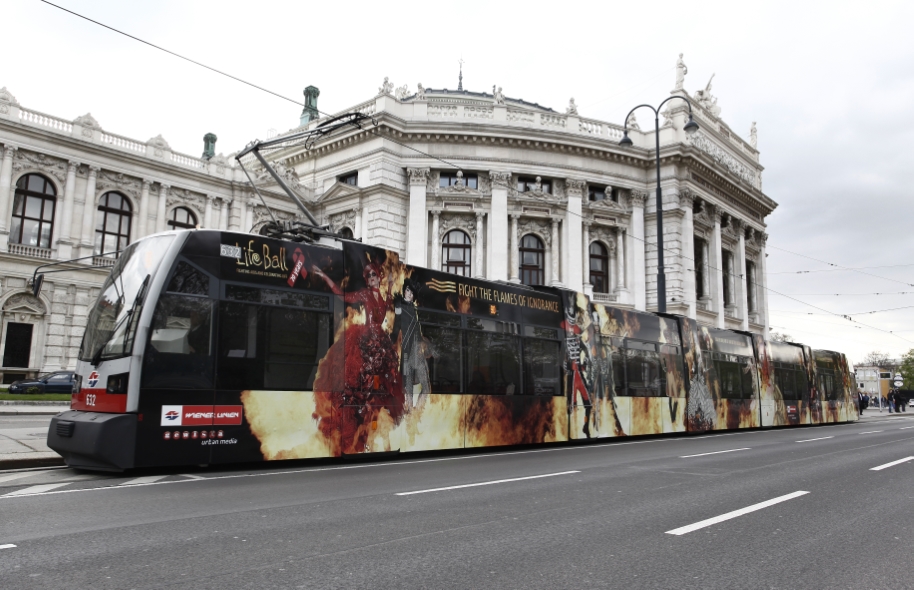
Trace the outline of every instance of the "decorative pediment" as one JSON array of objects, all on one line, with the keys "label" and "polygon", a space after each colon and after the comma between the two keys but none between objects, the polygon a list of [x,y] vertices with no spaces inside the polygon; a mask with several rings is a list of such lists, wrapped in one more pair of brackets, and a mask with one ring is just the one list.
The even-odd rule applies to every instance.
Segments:
[{"label": "decorative pediment", "polygon": [[335,213],[329,215],[329,222],[332,231],[339,232],[344,227],[346,227],[353,231],[355,231],[357,212],[354,208],[349,210]]},{"label": "decorative pediment", "polygon": [[475,217],[471,212],[467,212],[471,214],[462,215],[458,213],[442,213],[440,217],[439,228],[439,243],[447,233],[454,229],[458,229],[468,234],[475,244],[477,238]]},{"label": "decorative pediment", "polygon": [[627,214],[631,211],[622,205],[610,199],[603,199],[605,200],[588,202],[588,206],[591,211],[595,213],[598,212],[602,212],[618,214]]},{"label": "decorative pediment", "polygon": [[150,146],[159,150],[171,150],[170,146],[166,140],[160,134],[146,141],[146,145]]},{"label": "decorative pediment", "polygon": [[315,202],[325,203],[332,202],[350,197],[356,196],[359,192],[359,188],[348,184],[339,182],[337,181],[327,190],[315,199]]},{"label": "decorative pediment", "polygon": [[616,247],[616,232],[619,230],[615,230],[602,226],[591,226],[589,233],[591,241],[599,241],[608,248],[610,253],[614,252]]},{"label": "decorative pediment", "polygon": [[139,193],[142,183],[140,179],[127,176],[121,173],[116,173],[108,171],[101,171],[98,176],[97,183],[97,188],[104,190],[118,190],[135,196]]},{"label": "decorative pediment", "polygon": [[532,233],[541,238],[548,249],[552,247],[551,238],[552,232],[550,223],[546,220],[534,218],[524,217],[519,220],[518,225],[518,238],[522,238],[526,234]]},{"label": "decorative pediment", "polygon": [[67,162],[59,158],[50,157],[43,154],[21,149],[16,150],[16,158],[13,164],[14,170],[21,171],[32,169],[54,177],[62,183],[65,182],[67,167]]},{"label": "decorative pediment", "polygon": [[5,87],[1,87],[0,90],[0,103],[4,103],[8,105],[15,106],[19,106],[18,102],[14,95]]},{"label": "decorative pediment", "polygon": [[7,315],[11,315],[22,321],[29,319],[36,319],[46,314],[46,307],[42,301],[29,293],[19,293],[10,297],[3,305],[3,314]]},{"label": "decorative pediment", "polygon": [[85,114],[74,119],[73,123],[89,129],[96,129],[101,130],[101,127],[97,120],[89,113]]}]

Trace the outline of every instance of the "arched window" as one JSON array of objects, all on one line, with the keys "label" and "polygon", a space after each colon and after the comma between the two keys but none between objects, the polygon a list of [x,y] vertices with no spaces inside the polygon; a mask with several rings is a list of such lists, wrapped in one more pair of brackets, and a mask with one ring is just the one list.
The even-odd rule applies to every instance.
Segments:
[{"label": "arched window", "polygon": [[56,191],[52,183],[44,177],[38,174],[26,174],[17,181],[15,193],[9,240],[12,243],[43,248],[50,248],[56,201]]},{"label": "arched window", "polygon": [[339,236],[345,239],[349,239],[350,240],[354,239],[354,235],[352,230],[347,227],[342,227],[338,232]]},{"label": "arched window", "polygon": [[126,197],[114,191],[103,194],[98,208],[99,212],[95,240],[95,255],[111,253],[124,249],[129,242],[131,223],[131,206]]},{"label": "arched window", "polygon": [[522,238],[519,251],[520,255],[520,267],[521,281],[523,284],[531,286],[544,284],[545,250],[543,242],[536,236],[532,234],[527,234]]},{"label": "arched window", "polygon": [[442,244],[442,250],[443,268],[442,270],[464,276],[471,276],[471,252],[472,248],[469,236],[464,232],[460,230],[451,230],[444,237]]},{"label": "arched window", "polygon": [[594,293],[609,293],[609,258],[607,250],[600,242],[593,242],[589,247],[590,273],[590,283],[593,287]]},{"label": "arched window", "polygon": [[169,229],[177,230],[182,229],[194,229],[198,223],[196,216],[192,211],[184,207],[178,207],[173,210],[171,217],[167,222]]}]

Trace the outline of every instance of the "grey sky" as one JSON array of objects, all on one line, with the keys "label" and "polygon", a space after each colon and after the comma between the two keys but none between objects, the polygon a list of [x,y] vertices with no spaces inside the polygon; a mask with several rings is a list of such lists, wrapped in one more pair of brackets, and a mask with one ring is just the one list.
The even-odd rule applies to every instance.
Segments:
[{"label": "grey sky", "polygon": [[[642,102],[659,103],[673,86],[675,57],[682,51],[689,70],[685,86],[692,93],[711,78],[724,121],[746,138],[751,121],[757,121],[765,192],[781,205],[769,219],[769,288],[842,315],[914,305],[914,245],[912,188],[903,175],[914,169],[914,127],[907,113],[914,102],[913,4],[909,2],[667,2],[524,4],[520,3],[348,2],[117,1],[61,0],[55,3],[297,100],[309,83],[321,88],[320,109],[334,113],[372,97],[386,75],[397,85],[456,88],[458,58],[464,57],[464,88],[488,92],[497,83],[507,95],[563,110],[573,95],[583,116],[620,123],[630,107]],[[5,21],[0,80],[24,106],[69,119],[90,111],[109,132],[144,140],[161,133],[176,151],[199,155],[206,131],[219,135],[217,151],[229,153],[273,129],[284,131],[296,126],[301,107],[207,71],[34,0],[7,0],[0,11]],[[914,309],[853,316],[859,322],[897,333],[901,338],[835,317],[771,292],[768,299],[774,328],[814,347],[842,350],[854,361],[876,348],[897,356],[914,347]],[[850,271],[795,273],[833,268],[786,251],[879,275],[885,280]],[[643,129],[650,125],[645,112],[638,117]],[[880,292],[905,295],[849,295]]]}]

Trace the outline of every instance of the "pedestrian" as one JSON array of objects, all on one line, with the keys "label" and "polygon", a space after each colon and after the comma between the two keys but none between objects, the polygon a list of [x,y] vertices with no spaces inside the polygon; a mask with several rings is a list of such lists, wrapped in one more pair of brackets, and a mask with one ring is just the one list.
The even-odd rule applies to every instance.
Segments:
[{"label": "pedestrian", "polygon": [[906,409],[908,401],[905,396],[900,393],[896,393],[896,412],[905,412],[906,414]]},{"label": "pedestrian", "polygon": [[870,397],[865,392],[863,395],[863,408],[866,409],[868,408],[870,401]]},{"label": "pedestrian", "polygon": [[858,415],[862,415],[862,412],[864,408],[863,394],[862,392],[858,390],[857,398],[858,414]]},{"label": "pedestrian", "polygon": [[895,395],[894,391],[890,391],[887,397],[887,398],[889,413],[893,413],[895,408]]}]

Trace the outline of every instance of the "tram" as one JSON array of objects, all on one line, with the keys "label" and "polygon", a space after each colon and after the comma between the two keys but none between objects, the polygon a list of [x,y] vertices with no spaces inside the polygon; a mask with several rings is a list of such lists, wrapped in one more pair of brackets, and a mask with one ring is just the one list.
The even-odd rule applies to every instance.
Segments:
[{"label": "tram", "polygon": [[576,441],[584,439],[816,424],[857,420],[853,378],[844,354],[791,343],[765,341],[760,335],[705,327],[686,317],[639,312],[596,303],[580,292],[474,279],[404,264],[395,252],[332,236],[309,242],[211,230],[184,230],[153,235],[137,241],[121,253],[90,312],[80,351],[70,410],[53,417],[47,442],[71,467],[116,471],[140,467],[215,464]]}]

